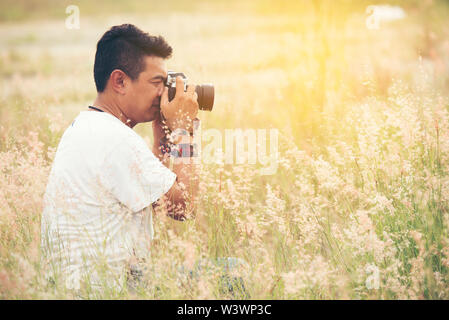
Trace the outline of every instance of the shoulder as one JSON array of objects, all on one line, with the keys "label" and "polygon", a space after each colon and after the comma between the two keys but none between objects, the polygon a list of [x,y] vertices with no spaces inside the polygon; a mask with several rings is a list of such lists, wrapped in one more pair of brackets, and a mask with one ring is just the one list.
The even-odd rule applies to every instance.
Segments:
[{"label": "shoulder", "polygon": [[133,145],[141,147],[145,144],[144,140],[132,129],[110,114],[102,112],[84,111],[75,119],[74,124],[75,128],[78,124],[78,129],[84,133],[82,134],[88,134],[91,140],[97,142],[101,142],[105,145],[119,145],[124,143],[125,145]]}]

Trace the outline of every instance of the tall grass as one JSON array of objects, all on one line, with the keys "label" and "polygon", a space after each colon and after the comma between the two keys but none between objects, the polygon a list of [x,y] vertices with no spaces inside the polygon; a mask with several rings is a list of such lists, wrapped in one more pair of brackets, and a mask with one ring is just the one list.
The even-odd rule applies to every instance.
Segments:
[{"label": "tall grass", "polygon": [[[449,217],[448,213],[449,177],[447,167],[449,163],[449,44],[444,23],[449,7],[443,2],[393,2],[403,6],[407,13],[406,19],[385,24],[378,30],[368,30],[365,25],[365,4],[350,1],[288,2],[259,1],[233,5],[218,13],[201,4],[194,10],[165,8],[146,14],[136,13],[134,5],[118,9],[107,5],[103,11],[116,14],[95,16],[97,6],[81,2],[81,30],[66,30],[63,25],[64,9],[55,13],[42,9],[33,15],[23,14],[14,18],[14,9],[0,28],[0,251],[0,297],[4,299],[63,298],[121,298],[178,299],[239,298],[219,289],[219,273],[211,272],[200,278],[179,278],[179,266],[193,268],[196,261],[233,256],[247,261],[239,272],[252,299],[447,299],[449,292]],[[43,279],[39,262],[40,222],[42,199],[55,150],[65,128],[95,97],[92,69],[96,41],[111,24],[130,22],[154,34],[163,34],[174,47],[174,57],[168,63],[170,69],[185,71],[194,83],[211,82],[216,85],[217,97],[213,112],[200,114],[205,128],[280,128],[280,164],[274,176],[260,176],[255,165],[202,165],[199,210],[196,220],[179,223],[159,214],[155,216],[155,237],[144,276],[149,285],[134,291],[109,289],[97,292],[86,286],[77,294],[66,289],[62,283],[50,284]],[[135,129],[151,143],[151,126],[141,124]],[[29,3],[20,2],[15,9],[27,13]]]}]

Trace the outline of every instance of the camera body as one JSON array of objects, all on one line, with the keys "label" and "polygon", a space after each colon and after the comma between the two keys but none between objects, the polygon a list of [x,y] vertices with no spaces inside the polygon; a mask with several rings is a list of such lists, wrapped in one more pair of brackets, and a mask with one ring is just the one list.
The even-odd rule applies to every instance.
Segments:
[{"label": "camera body", "polygon": [[[197,99],[199,106],[199,110],[211,111],[213,107],[214,101],[214,86],[211,84],[204,84],[195,86],[195,92],[197,93],[198,99]],[[188,78],[184,74],[180,72],[168,71],[167,79],[165,84],[168,88],[168,98],[170,102],[175,96],[176,90],[176,77],[180,75],[183,79],[184,85],[184,91],[188,90],[187,89]]]}]

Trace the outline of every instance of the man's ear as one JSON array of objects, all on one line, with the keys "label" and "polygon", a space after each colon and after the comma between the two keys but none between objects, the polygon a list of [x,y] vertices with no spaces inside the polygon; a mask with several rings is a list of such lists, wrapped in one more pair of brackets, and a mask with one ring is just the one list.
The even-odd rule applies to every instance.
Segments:
[{"label": "man's ear", "polygon": [[129,78],[123,71],[119,69],[116,69],[111,72],[110,79],[110,84],[112,89],[116,92],[122,95],[126,94],[126,83],[129,79]]}]

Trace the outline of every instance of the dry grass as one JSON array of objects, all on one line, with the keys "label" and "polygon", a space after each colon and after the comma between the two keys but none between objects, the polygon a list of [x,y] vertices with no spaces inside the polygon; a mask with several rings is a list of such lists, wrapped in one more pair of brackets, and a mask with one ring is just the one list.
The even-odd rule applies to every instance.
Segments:
[{"label": "dry grass", "polygon": [[[201,115],[205,128],[280,128],[280,157],[278,172],[271,176],[259,176],[256,165],[206,165],[202,167],[200,211],[196,220],[180,223],[159,216],[155,218],[156,235],[146,276],[151,286],[135,293],[126,291],[82,292],[82,297],[95,298],[205,299],[230,297],[217,289],[216,273],[186,284],[177,280],[175,265],[190,265],[198,259],[232,256],[248,261],[248,268],[242,271],[248,291],[253,299],[446,299],[449,295],[449,216],[448,212],[449,184],[449,101],[449,44],[444,24],[448,9],[442,2],[407,2],[403,4],[408,14],[406,19],[383,25],[378,31],[365,28],[365,6],[348,1],[321,1],[316,4],[261,1],[256,5],[245,2],[244,7],[216,5],[216,12],[203,3],[191,10],[183,3],[148,14],[136,13],[132,0],[126,11],[108,7],[113,14],[94,15],[95,6],[81,5],[81,30],[64,29],[64,10],[45,16],[45,8],[33,15],[6,16],[0,27],[0,297],[4,299],[73,298],[61,285],[50,286],[41,278],[39,260],[40,222],[42,199],[55,149],[65,128],[95,97],[92,69],[96,41],[110,25],[128,22],[154,34],[162,34],[174,48],[174,56],[168,63],[170,69],[185,71],[195,83],[211,82],[216,85],[217,100],[213,112]],[[142,123],[135,130],[151,142],[151,127]],[[378,289],[375,276],[378,269]]]}]

